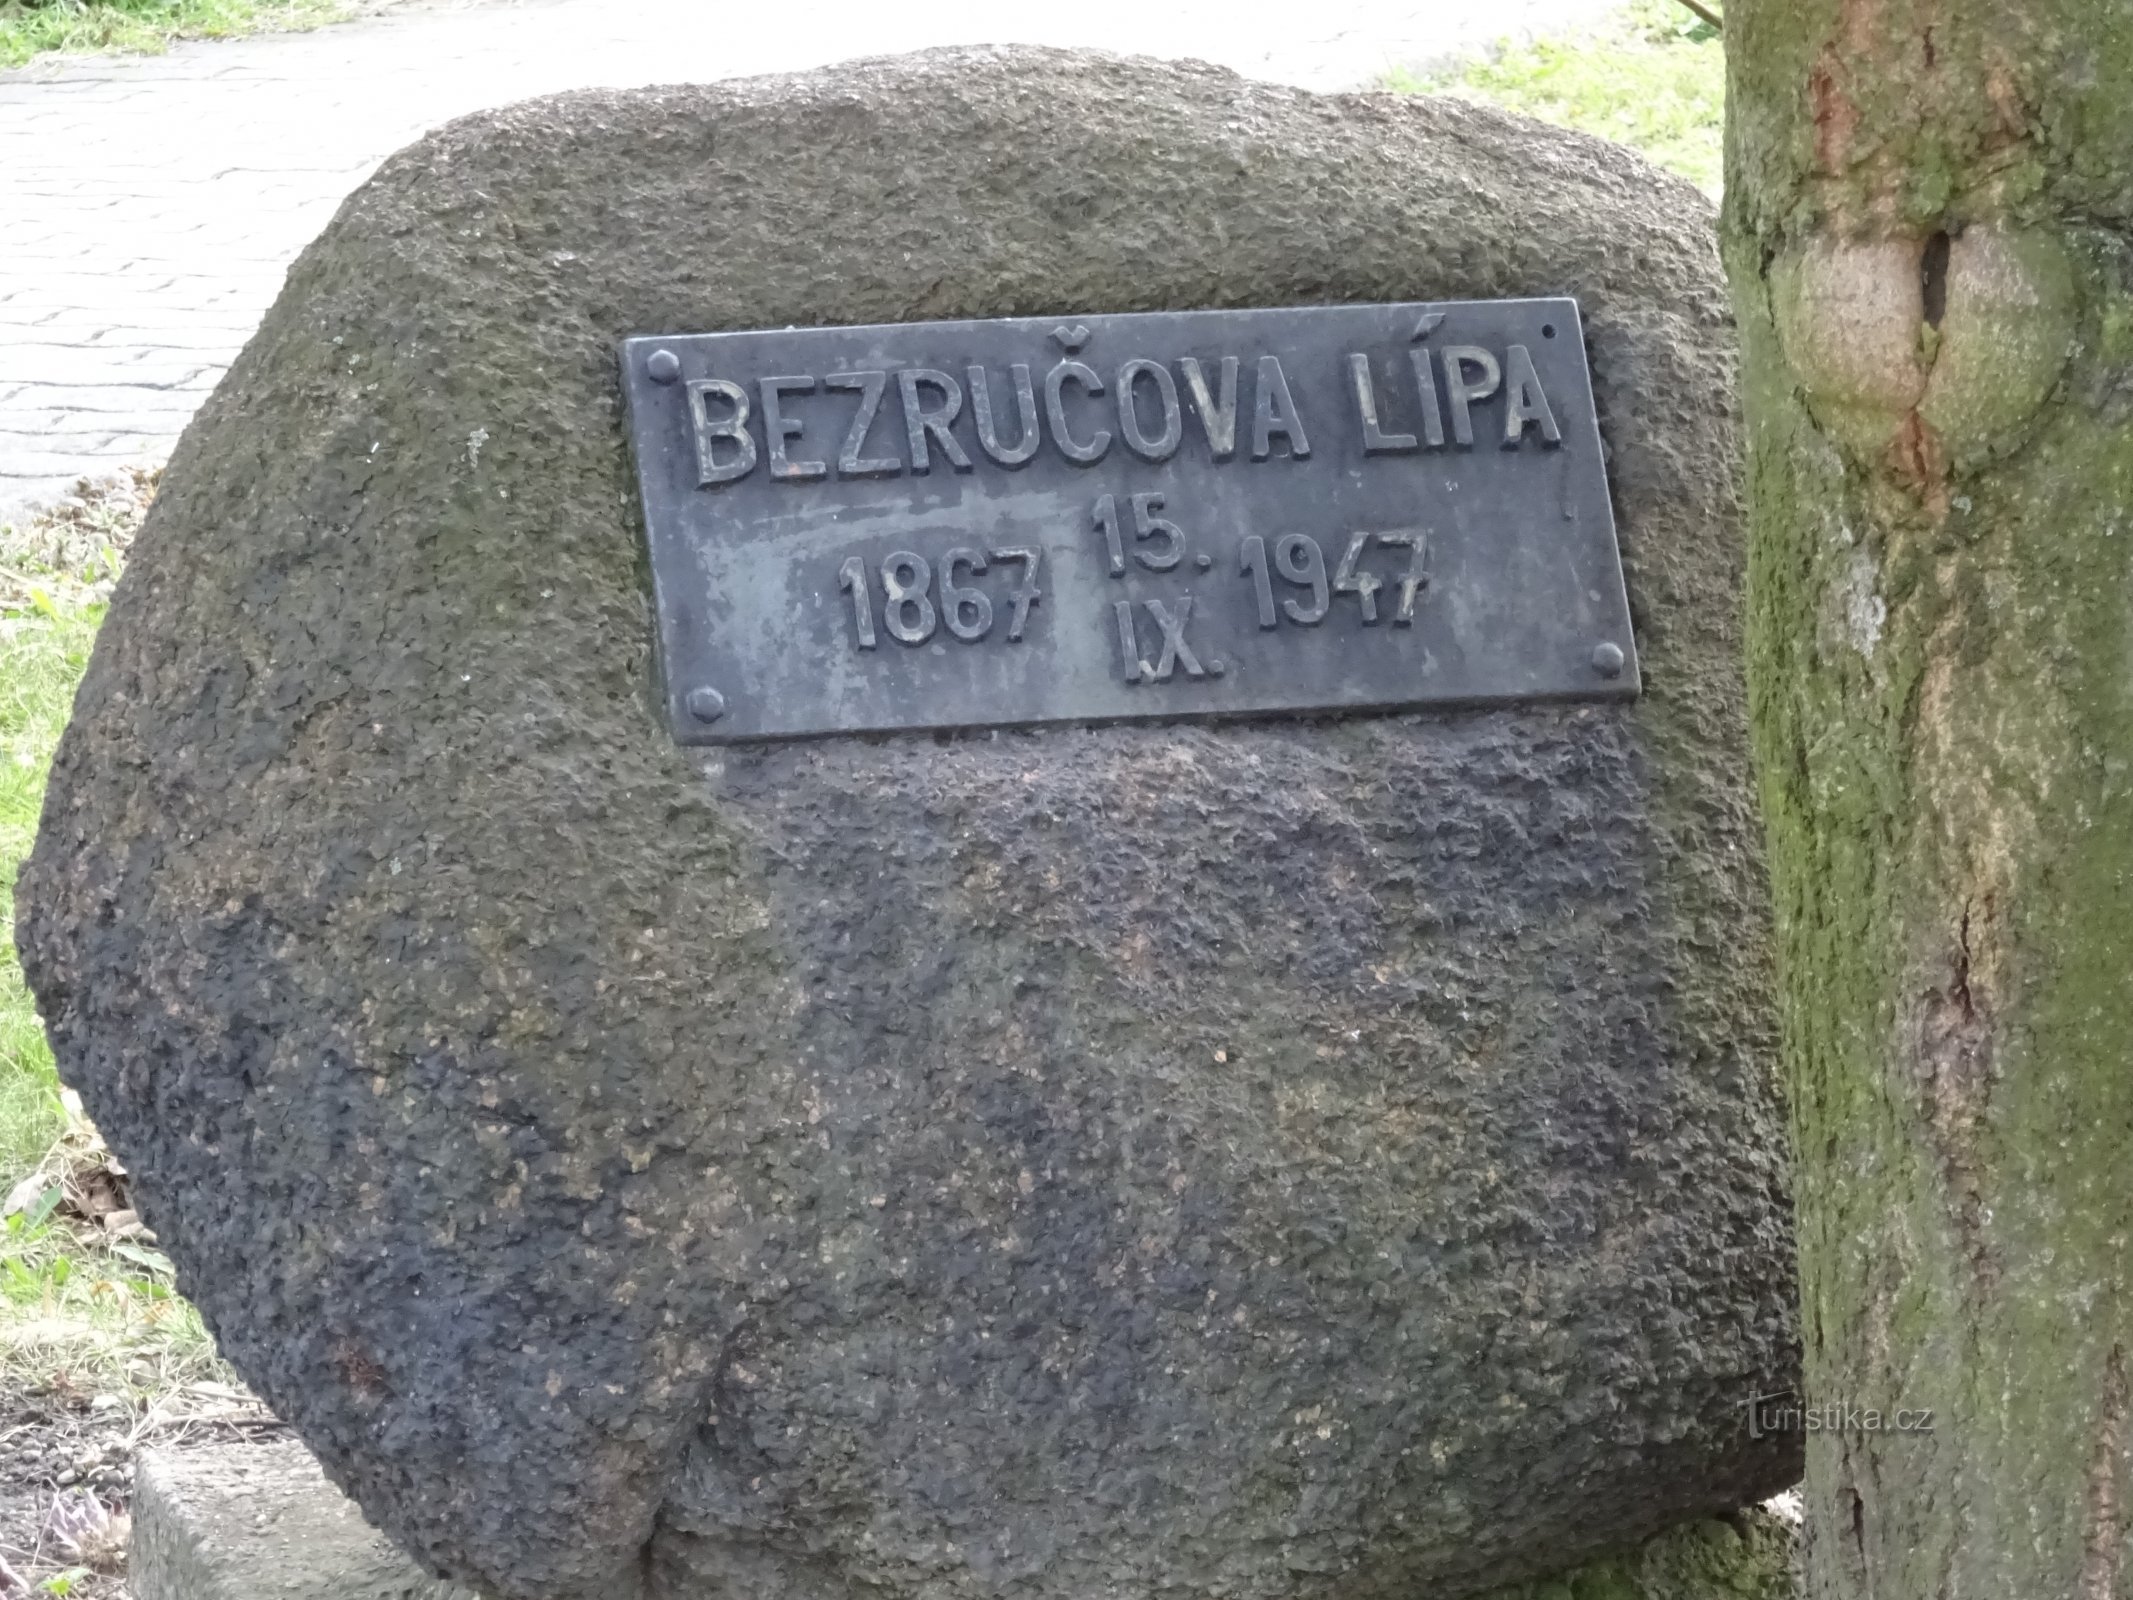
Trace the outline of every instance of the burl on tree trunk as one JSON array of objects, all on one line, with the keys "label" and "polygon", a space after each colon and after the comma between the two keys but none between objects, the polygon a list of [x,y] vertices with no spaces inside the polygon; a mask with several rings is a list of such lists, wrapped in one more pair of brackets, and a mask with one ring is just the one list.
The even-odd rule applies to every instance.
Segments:
[{"label": "burl on tree trunk", "polygon": [[[2133,1594],[2128,1560],[2127,1254],[2133,1193],[2133,425],[2133,29],[2118,9],[2066,0],[2011,6],[2000,0],[1734,0],[1727,14],[1730,89],[1724,243],[1742,328],[1752,507],[1750,690],[1780,921],[1810,1401],[1859,1408],[1809,1442],[1810,1595],[2100,1597]],[[1890,1430],[1898,1409],[1932,1409],[1931,1432]]]}]

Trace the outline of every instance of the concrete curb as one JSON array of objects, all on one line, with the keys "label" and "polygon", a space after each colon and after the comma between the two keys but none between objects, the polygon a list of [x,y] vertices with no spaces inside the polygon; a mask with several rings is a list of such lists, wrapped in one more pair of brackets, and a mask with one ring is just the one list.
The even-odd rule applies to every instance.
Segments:
[{"label": "concrete curb", "polygon": [[134,1600],[479,1600],[472,1592],[429,1577],[365,1521],[356,1506],[327,1480],[313,1457],[299,1442],[143,1455],[138,1465],[129,1566]]}]

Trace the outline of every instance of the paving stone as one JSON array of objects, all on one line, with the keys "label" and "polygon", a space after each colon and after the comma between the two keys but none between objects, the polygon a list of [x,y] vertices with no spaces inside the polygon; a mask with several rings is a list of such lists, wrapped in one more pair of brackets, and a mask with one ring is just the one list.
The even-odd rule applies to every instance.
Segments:
[{"label": "paving stone", "polygon": [[85,387],[123,386],[136,388],[165,389],[186,386],[205,372],[210,364],[196,357],[169,360],[159,351],[16,346],[0,348],[0,382],[67,384]]},{"label": "paving stone", "polygon": [[[93,387],[61,384],[20,384],[13,389],[15,400],[0,399],[0,418],[15,426],[3,409],[11,404],[41,411],[57,409],[90,413],[117,413],[160,429],[165,416],[174,414],[183,422],[212,388],[212,381],[201,381],[188,386],[150,389],[120,384]],[[8,469],[0,462],[0,472]]]},{"label": "paving stone", "polygon": [[308,1451],[294,1441],[271,1445],[242,1445],[187,1452],[147,1452],[137,1470],[129,1567],[135,1600],[477,1600],[468,1592],[430,1578],[366,1522],[357,1508],[328,1481]]},{"label": "paving stone", "polygon": [[[209,391],[204,388],[142,391],[119,387],[96,391],[53,388],[44,398],[28,402],[42,413],[58,406],[79,414],[82,431],[92,431],[100,425],[112,432],[128,429],[176,435]],[[34,425],[24,425],[22,431],[38,432]],[[11,427],[16,425],[13,417],[7,418]]]},{"label": "paving stone", "polygon": [[69,418],[67,423],[57,428],[25,431],[0,430],[0,453],[24,459],[44,452],[104,454],[118,436],[110,426],[108,417],[102,426],[83,426],[79,420]]},{"label": "paving stone", "polygon": [[113,435],[105,444],[104,453],[116,460],[129,464],[154,465],[164,460],[174,446],[183,426],[162,432],[142,432]]},{"label": "paving stone", "polygon": [[121,464],[115,459],[108,459],[95,450],[70,450],[57,451],[48,449],[16,452],[8,458],[8,470],[11,475],[69,478]]},{"label": "paving stone", "polygon": [[[74,410],[29,410],[13,411],[6,419],[7,426],[0,430],[0,440],[49,439],[69,435],[94,435],[108,437],[120,431],[120,426],[109,414]],[[155,421],[155,431],[160,431],[167,425],[160,416]]]}]

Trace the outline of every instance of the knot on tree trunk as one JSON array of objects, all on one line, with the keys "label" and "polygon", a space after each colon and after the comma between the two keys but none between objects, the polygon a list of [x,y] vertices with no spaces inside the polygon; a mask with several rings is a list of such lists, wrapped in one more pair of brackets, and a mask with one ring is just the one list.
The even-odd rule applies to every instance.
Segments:
[{"label": "knot on tree trunk", "polygon": [[1786,354],[1817,424],[1854,462],[1916,489],[1932,505],[1944,495],[1947,480],[2017,448],[2056,385],[2070,353],[2079,303],[2072,264],[2059,240],[2048,234],[1978,225],[1959,232],[1854,239],[1817,236],[1777,257],[1770,270],[1773,315]]}]

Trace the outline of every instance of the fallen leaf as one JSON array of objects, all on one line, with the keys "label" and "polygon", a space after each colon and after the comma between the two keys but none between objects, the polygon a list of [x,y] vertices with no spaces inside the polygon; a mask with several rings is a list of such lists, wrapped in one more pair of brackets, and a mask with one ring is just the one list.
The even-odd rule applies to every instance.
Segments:
[{"label": "fallen leaf", "polygon": [[0,1217],[11,1216],[27,1209],[31,1203],[43,1193],[47,1181],[42,1171],[32,1173],[20,1181],[10,1190],[4,1203],[0,1203]]}]

